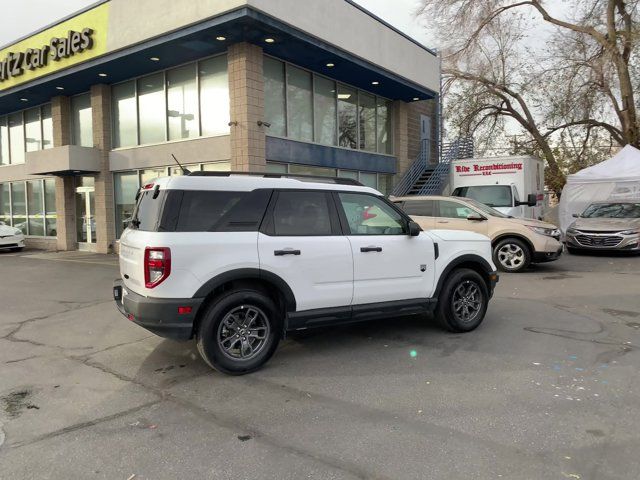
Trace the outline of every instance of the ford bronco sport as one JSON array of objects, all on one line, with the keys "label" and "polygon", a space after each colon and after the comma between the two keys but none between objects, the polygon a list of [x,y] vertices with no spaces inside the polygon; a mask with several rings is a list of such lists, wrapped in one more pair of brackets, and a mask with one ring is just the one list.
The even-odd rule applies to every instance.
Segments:
[{"label": "ford bronco sport", "polygon": [[412,314],[434,313],[445,328],[458,333],[473,330],[482,322],[497,279],[488,238],[471,232],[441,231],[425,232],[404,213],[375,190],[348,179],[290,178],[281,175],[199,172],[183,176],[157,179],[139,189],[135,212],[120,240],[120,279],[115,280],[113,294],[119,311],[131,321],[163,337],[186,340],[195,337],[200,355],[211,367],[229,374],[245,374],[260,368],[273,354],[285,332],[313,327]]}]

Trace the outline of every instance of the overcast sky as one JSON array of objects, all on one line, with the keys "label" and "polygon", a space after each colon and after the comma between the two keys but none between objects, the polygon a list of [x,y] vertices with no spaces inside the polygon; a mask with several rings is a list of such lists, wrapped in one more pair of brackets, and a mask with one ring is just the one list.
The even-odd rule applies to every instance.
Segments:
[{"label": "overcast sky", "polygon": [[[3,8],[0,33],[0,46],[8,44],[21,37],[31,33],[95,2],[95,0],[22,0],[18,2],[12,2],[11,9]],[[421,27],[412,15],[418,0],[356,0],[363,6],[404,32],[429,46],[429,37],[425,29]]]}]

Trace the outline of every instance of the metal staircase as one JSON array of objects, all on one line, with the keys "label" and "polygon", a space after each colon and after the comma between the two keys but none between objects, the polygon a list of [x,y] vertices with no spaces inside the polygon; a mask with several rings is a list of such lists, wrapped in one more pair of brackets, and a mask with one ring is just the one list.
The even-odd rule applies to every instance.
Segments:
[{"label": "metal staircase", "polygon": [[392,196],[419,195],[437,195],[441,194],[448,181],[449,171],[451,162],[456,159],[473,157],[473,139],[470,137],[462,137],[450,143],[443,145],[442,150],[442,156],[441,161],[435,164],[428,161],[429,153],[429,146],[428,142],[423,141],[421,150],[417,158],[393,190]]}]

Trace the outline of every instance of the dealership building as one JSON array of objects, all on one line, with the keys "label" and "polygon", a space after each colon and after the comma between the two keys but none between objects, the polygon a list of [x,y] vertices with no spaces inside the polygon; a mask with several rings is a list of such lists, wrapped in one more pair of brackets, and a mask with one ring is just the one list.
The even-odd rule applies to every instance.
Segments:
[{"label": "dealership building", "polygon": [[437,55],[350,0],[110,0],[101,2],[0,49],[0,221],[22,229],[30,246],[52,250],[84,249],[105,253],[117,250],[117,241],[133,210],[137,190],[157,177],[182,174],[172,155],[190,170],[264,172],[349,177],[388,193],[417,158],[437,161],[440,66]]}]

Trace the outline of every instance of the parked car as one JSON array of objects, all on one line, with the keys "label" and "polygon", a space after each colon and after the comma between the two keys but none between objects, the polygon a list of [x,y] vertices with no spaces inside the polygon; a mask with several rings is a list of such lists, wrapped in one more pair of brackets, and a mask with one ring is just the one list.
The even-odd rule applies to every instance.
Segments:
[{"label": "parked car", "polygon": [[20,251],[25,247],[24,240],[25,238],[23,232],[19,229],[6,224],[2,221],[0,221],[0,250],[5,250]]},{"label": "parked car", "polygon": [[615,201],[613,202],[600,202],[589,205],[581,215],[574,214],[575,220],[566,231],[565,239],[568,252],[574,253],[580,250],[602,250],[635,251],[640,252],[640,201]]},{"label": "parked car", "polygon": [[273,175],[243,175],[218,172],[199,172],[185,176],[156,179],[141,190],[132,220],[120,239],[120,278],[115,281],[113,291],[118,310],[130,320],[161,336],[184,340],[196,337],[199,353],[211,367],[230,374],[244,374],[258,369],[273,355],[279,341],[287,331],[401,315],[434,312],[444,327],[455,332],[469,332],[481,324],[498,278],[491,257],[491,247],[488,238],[471,232],[426,232],[379,192],[348,179],[287,178]]},{"label": "parked car", "polygon": [[441,229],[473,231],[488,236],[491,240],[494,262],[501,270],[509,272],[519,272],[527,268],[532,263],[538,263],[556,260],[561,256],[563,247],[560,241],[561,233],[555,225],[532,219],[513,218],[470,198],[433,196],[410,196],[392,199],[424,229],[428,230]]}]

